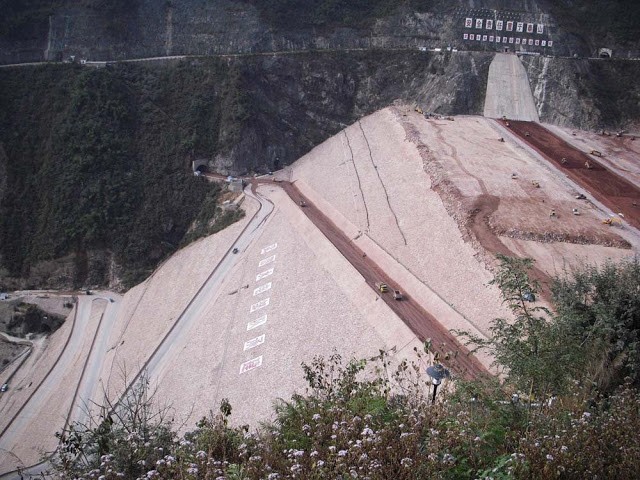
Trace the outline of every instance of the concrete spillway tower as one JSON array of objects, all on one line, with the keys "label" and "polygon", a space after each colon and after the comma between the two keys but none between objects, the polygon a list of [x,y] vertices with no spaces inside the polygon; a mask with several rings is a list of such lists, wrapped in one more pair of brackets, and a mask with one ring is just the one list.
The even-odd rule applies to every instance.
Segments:
[{"label": "concrete spillway tower", "polygon": [[499,118],[505,116],[509,119],[540,122],[531,90],[527,74],[519,58],[513,54],[497,53],[490,66],[489,70],[484,109],[484,117]]}]

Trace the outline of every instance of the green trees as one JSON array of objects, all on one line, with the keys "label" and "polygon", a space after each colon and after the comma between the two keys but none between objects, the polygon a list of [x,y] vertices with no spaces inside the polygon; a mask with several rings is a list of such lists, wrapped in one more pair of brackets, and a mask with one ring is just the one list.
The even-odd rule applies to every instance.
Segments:
[{"label": "green trees", "polygon": [[533,259],[518,259],[499,254],[499,269],[492,283],[500,288],[505,302],[513,314],[513,319],[498,318],[493,321],[490,329],[492,338],[486,339],[464,332],[460,332],[473,347],[473,351],[485,350],[493,356],[495,365],[505,374],[505,381],[517,391],[538,397],[557,393],[563,390],[576,368],[575,353],[571,346],[566,345],[562,329],[554,319],[553,314],[545,307],[532,302],[539,295],[540,287],[537,281],[531,279],[528,274],[533,265]]},{"label": "green trees", "polygon": [[[218,137],[220,114],[220,85],[226,76],[226,68],[213,60],[206,68],[176,67],[157,71],[135,66],[89,70],[70,65],[41,68],[34,70],[3,70],[0,74],[0,143],[3,149],[2,163],[6,163],[6,187],[0,200],[0,258],[10,277],[29,278],[31,268],[39,262],[60,258],[70,254],[76,256],[73,286],[80,287],[87,282],[106,283],[109,269],[102,268],[102,276],[87,277],[89,272],[98,272],[97,257],[104,265],[114,259],[122,269],[125,286],[131,286],[149,274],[158,262],[188,240],[210,233],[236,220],[238,216],[223,215],[217,204],[223,188],[190,174],[189,159],[193,156],[212,156],[222,149]],[[230,94],[229,109],[234,107],[235,97]],[[92,257],[88,251],[106,252]],[[196,229],[186,236],[192,226]]]}]

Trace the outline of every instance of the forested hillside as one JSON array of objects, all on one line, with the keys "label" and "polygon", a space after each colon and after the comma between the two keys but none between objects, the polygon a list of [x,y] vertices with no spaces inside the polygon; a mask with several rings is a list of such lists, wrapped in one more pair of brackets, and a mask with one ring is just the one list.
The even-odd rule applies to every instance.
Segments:
[{"label": "forested hillside", "polygon": [[[79,287],[85,284],[105,284],[119,269],[127,286],[144,277],[157,262],[180,245],[191,223],[202,210],[208,214],[200,217],[207,224],[217,212],[215,206],[222,187],[190,174],[189,161],[198,151],[209,151],[219,143],[217,124],[233,113],[233,107],[221,112],[222,98],[234,95],[232,86],[224,83],[214,62],[210,67],[186,72],[181,70],[153,71],[139,68],[95,71],[66,66],[0,72],[0,141],[4,155],[0,160],[6,170],[6,182],[0,205],[0,251],[3,267],[0,282],[6,288],[12,285],[11,278],[22,277],[39,286],[54,285]],[[71,255],[66,260],[72,264],[71,275],[60,270],[60,266],[42,263]],[[219,215],[224,223],[234,219]],[[231,130],[226,141],[233,142]]]}]

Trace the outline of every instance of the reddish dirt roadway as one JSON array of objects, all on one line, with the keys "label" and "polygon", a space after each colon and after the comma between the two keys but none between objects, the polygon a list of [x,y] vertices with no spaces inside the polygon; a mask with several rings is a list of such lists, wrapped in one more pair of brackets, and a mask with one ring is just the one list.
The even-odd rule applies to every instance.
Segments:
[{"label": "reddish dirt roadway", "polygon": [[[391,292],[381,295],[382,300],[405,322],[422,342],[431,337],[433,349],[440,352],[443,357],[448,352],[459,352],[458,357],[447,366],[464,378],[471,380],[490,374],[476,358],[470,355],[468,349],[459,343],[453,335],[415,301],[408,296],[402,301],[394,300],[391,291],[395,288],[404,291],[401,286],[386,274],[372,261],[327,217],[307,198],[302,195],[295,185],[287,182],[278,182],[278,186],[282,187],[292,200],[298,205],[303,200],[307,205],[301,209],[306,215],[356,269],[365,279],[368,284],[375,290],[375,282],[381,281],[387,283]],[[253,182],[254,189],[258,182]]]},{"label": "reddish dirt roadway", "polygon": [[[636,228],[640,228],[640,206],[634,206],[634,203],[640,205],[640,190],[632,183],[602,165],[595,156],[583,152],[575,148],[542,126],[533,122],[509,121],[511,130],[523,140],[572,179],[589,191],[594,197],[608,208],[615,214],[621,212],[627,222]],[[587,169],[585,165],[587,160],[593,168]],[[561,162],[562,158],[566,159],[565,164]]]}]

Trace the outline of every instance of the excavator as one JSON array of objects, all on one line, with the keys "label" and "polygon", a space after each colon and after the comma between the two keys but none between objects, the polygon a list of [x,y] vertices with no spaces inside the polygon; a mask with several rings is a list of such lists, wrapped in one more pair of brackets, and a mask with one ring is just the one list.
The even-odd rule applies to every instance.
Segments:
[{"label": "excavator", "polygon": [[618,218],[612,217],[608,217],[602,221],[602,223],[611,226],[622,226],[622,221]]}]

